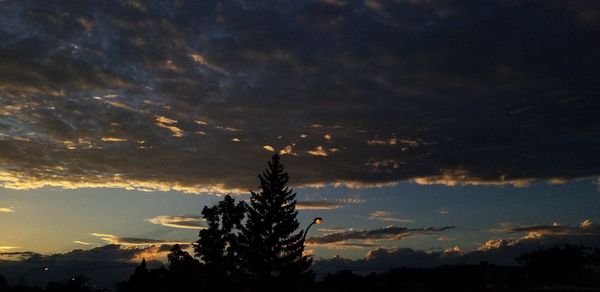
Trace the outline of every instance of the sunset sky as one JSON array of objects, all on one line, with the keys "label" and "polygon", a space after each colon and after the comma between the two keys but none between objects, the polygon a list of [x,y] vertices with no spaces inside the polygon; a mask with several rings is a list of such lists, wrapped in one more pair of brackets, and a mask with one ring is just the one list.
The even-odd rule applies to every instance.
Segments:
[{"label": "sunset sky", "polygon": [[593,1],[343,1],[20,1],[0,0],[0,260],[26,260],[28,256],[59,256],[75,249],[98,250],[112,243],[129,252],[124,260],[133,262],[166,251],[160,246],[195,241],[204,223],[199,211],[229,193],[246,200],[250,189],[257,190],[258,176],[274,153],[280,153],[297,193],[300,227],[305,228],[317,215],[324,218],[323,224],[311,228],[307,249],[314,257],[360,259],[377,251],[391,254],[404,248],[432,253],[466,255],[528,244],[580,243],[590,246],[600,244],[600,99],[600,3]]}]

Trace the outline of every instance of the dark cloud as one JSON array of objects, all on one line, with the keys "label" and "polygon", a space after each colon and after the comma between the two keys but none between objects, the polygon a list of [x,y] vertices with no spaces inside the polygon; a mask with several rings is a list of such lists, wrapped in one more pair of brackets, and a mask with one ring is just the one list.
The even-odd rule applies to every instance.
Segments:
[{"label": "dark cloud", "polygon": [[[483,261],[498,265],[513,266],[518,264],[516,259],[523,254],[541,248],[549,248],[565,244],[582,245],[587,248],[600,246],[600,230],[596,224],[591,224],[586,226],[576,227],[570,227],[574,232],[546,233],[535,236],[528,235],[520,238],[492,239],[481,245],[478,250],[463,252],[458,247],[448,248],[443,251],[426,251],[407,248],[398,248],[388,249],[380,248],[369,251],[366,257],[362,259],[354,260],[340,258],[322,259],[315,261],[313,268],[316,272],[321,273],[335,272],[344,269],[349,269],[359,273],[367,273],[375,271],[385,271],[392,268],[403,267],[429,268],[443,265],[464,264],[477,264]],[[537,233],[541,228],[535,228]],[[580,230],[585,229],[585,234]]]},{"label": "dark cloud", "polygon": [[580,236],[587,235],[595,235],[600,234],[600,227],[589,219],[585,219],[577,226],[562,225],[556,222],[551,225],[534,225],[518,226],[499,228],[492,228],[487,230],[494,233],[513,234],[526,234],[530,237],[553,236],[563,236],[576,235]]},{"label": "dark cloud", "polygon": [[0,272],[15,286],[24,272],[32,268],[41,267],[49,267],[47,272],[39,271],[28,276],[26,281],[30,284],[44,285],[50,281],[65,281],[76,275],[84,275],[92,279],[92,283],[100,287],[115,288],[118,281],[126,280],[140,261],[145,258],[151,266],[156,267],[162,263],[170,246],[136,247],[128,247],[116,245],[108,245],[87,250],[77,249],[69,252],[49,255],[45,255],[31,252],[13,253],[8,258],[7,253],[0,254]]},{"label": "dark cloud", "polygon": [[321,236],[317,236],[311,237],[306,240],[307,245],[345,244],[352,240],[367,241],[372,241],[385,239],[400,240],[403,238],[417,234],[427,234],[441,232],[446,230],[456,228],[453,226],[448,226],[439,228],[435,227],[421,228],[411,228],[391,226],[388,226],[383,228],[368,230],[351,230],[331,233]]},{"label": "dark cloud", "polygon": [[268,3],[192,1],[96,2],[74,4],[68,1],[3,1],[0,5],[0,159],[0,180],[9,188],[65,187],[114,187],[153,190],[210,191],[245,190],[257,184],[255,177],[272,151],[283,152],[294,185],[343,184],[353,187],[384,186],[404,179],[420,183],[525,185],[538,180],[588,177],[600,175],[598,99],[600,5],[587,1],[501,1],[432,3],[428,1],[381,1],[340,5],[311,1]]},{"label": "dark cloud", "polygon": [[547,243],[567,241],[590,246],[595,246],[600,244],[600,225],[594,223],[590,220],[586,219],[577,226],[572,226],[560,225],[556,223],[552,225],[542,225],[520,226],[488,230],[494,233],[505,234],[516,234],[521,237],[515,238],[498,238],[489,240],[479,247],[479,250],[489,250],[513,246],[529,240],[536,240],[543,241]]}]

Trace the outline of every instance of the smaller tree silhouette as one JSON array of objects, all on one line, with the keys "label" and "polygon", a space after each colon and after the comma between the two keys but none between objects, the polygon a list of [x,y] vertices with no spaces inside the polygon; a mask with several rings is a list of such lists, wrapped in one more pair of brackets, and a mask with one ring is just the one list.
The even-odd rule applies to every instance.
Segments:
[{"label": "smaller tree silhouette", "polygon": [[523,267],[530,281],[535,285],[577,285],[582,283],[586,275],[586,264],[587,260],[586,255],[582,246],[572,245],[567,244],[562,247],[558,246],[547,249],[540,249],[523,255],[516,259]]},{"label": "smaller tree silhouette", "polygon": [[194,258],[187,252],[182,250],[180,244],[175,244],[171,249],[167,257],[169,264],[169,270],[173,272],[186,273],[197,270],[199,265],[199,261]]},{"label": "smaller tree silhouette", "polygon": [[101,291],[96,289],[95,289],[91,282],[87,277],[81,275],[77,275],[66,281],[66,283],[53,282],[49,282],[46,287],[45,291],[54,292],[84,292]]},{"label": "smaller tree silhouette", "polygon": [[207,222],[208,228],[200,231],[198,240],[194,246],[196,256],[202,260],[202,268],[208,281],[214,283],[223,282],[223,278],[230,278],[229,284],[234,284],[230,281],[236,281],[241,279],[231,276],[240,275],[239,243],[237,231],[241,229],[242,222],[246,209],[246,205],[242,202],[236,203],[234,199],[228,194],[224,199],[217,204],[211,207],[205,206],[202,211],[203,216]]},{"label": "smaller tree silhouette", "polygon": [[0,274],[0,291],[3,291],[7,289],[7,282],[5,278]]},{"label": "smaller tree silhouette", "polygon": [[142,261],[135,269],[133,274],[129,277],[128,281],[119,284],[119,291],[152,291],[152,282],[153,280],[144,258]]},{"label": "smaller tree silhouette", "polygon": [[171,248],[171,250],[167,257],[169,264],[168,269],[165,273],[166,275],[167,287],[172,291],[193,291],[197,290],[203,280],[202,276],[202,272],[199,261],[191,256],[188,252],[182,250],[180,245],[176,244]]}]

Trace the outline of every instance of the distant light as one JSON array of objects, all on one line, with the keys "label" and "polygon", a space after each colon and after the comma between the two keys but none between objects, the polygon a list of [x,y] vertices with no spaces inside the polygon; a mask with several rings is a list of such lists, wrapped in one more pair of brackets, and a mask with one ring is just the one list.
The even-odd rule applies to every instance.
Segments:
[{"label": "distant light", "polygon": [[43,269],[44,271],[48,271],[49,270],[48,267],[44,267]]},{"label": "distant light", "polygon": [[320,217],[316,217],[314,220],[314,223],[318,225],[322,223],[321,222],[324,220]]}]

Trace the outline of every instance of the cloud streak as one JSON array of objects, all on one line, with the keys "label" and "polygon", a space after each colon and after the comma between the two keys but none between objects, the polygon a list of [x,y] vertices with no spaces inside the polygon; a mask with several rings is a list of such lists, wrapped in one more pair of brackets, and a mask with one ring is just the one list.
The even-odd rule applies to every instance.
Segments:
[{"label": "cloud streak", "polygon": [[189,241],[177,240],[165,240],[149,239],[141,238],[121,237],[114,235],[110,234],[98,233],[90,233],[90,235],[94,236],[104,241],[109,244],[125,246],[132,247],[141,247],[161,245],[187,244],[189,244]]},{"label": "cloud streak", "polygon": [[148,222],[164,226],[169,227],[184,229],[205,229],[208,227],[204,223],[206,220],[201,216],[188,215],[184,216],[177,216],[163,215],[147,219]]},{"label": "cloud streak", "polygon": [[490,239],[478,247],[478,250],[490,250],[514,246],[521,243],[536,240],[545,240],[549,242],[564,241],[571,241],[579,243],[592,243],[591,246],[600,243],[600,226],[588,219],[584,219],[578,226],[565,226],[555,223],[551,225],[534,225],[511,227],[488,230],[494,233],[505,234],[517,234],[521,236],[517,238],[502,238]]},{"label": "cloud streak", "polygon": [[351,241],[358,240],[362,244],[369,244],[378,240],[401,240],[405,238],[419,234],[429,234],[442,232],[456,227],[452,226],[448,226],[439,228],[435,227],[421,228],[411,228],[391,226],[388,226],[383,228],[367,230],[351,230],[329,233],[322,236],[315,236],[311,237],[306,240],[307,245],[344,245],[348,244],[353,245],[357,243]]},{"label": "cloud streak", "polygon": [[394,212],[382,210],[378,210],[373,212],[367,217],[367,219],[372,220],[384,221],[388,222],[407,223],[413,223],[414,221],[410,219],[398,218]]},{"label": "cloud streak", "polygon": [[15,213],[14,207],[0,207],[0,213]]},{"label": "cloud streak", "polygon": [[300,201],[296,203],[296,209],[301,210],[328,210],[337,209],[343,207],[343,204],[335,202],[323,201]]}]

